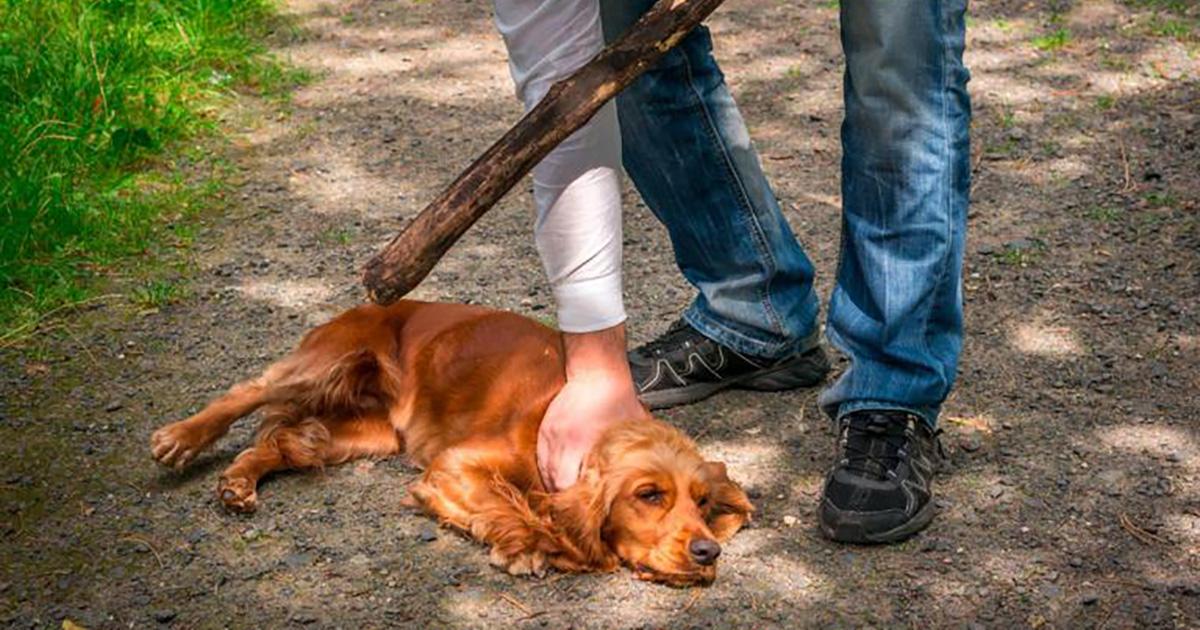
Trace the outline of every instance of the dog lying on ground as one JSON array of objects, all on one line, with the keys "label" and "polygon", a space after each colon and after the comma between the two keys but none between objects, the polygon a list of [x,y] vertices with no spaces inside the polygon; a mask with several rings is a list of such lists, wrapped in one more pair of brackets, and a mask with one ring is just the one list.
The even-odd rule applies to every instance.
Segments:
[{"label": "dog lying on ground", "polygon": [[264,416],[253,446],[243,451],[220,477],[217,496],[230,510],[246,512],[256,509],[259,479],[275,471],[318,468],[364,457],[384,457],[403,453],[425,473],[409,490],[409,501],[440,520],[491,546],[491,561],[513,574],[542,574],[548,566],[567,571],[612,571],[624,563],[641,579],[676,584],[707,583],[715,578],[720,545],[749,520],[753,508],[743,490],[728,478],[724,464],[702,460],[694,443],[675,428],[656,420],[622,421],[607,429],[585,460],[578,483],[559,493],[547,493],[538,473],[535,454],[539,425],[547,406],[565,382],[560,334],[525,317],[473,306],[402,301],[389,306],[362,305],[309,332],[294,352],[268,368],[259,378],[240,383],[192,417],[158,429],[150,440],[154,458],[163,465],[181,469],[228,431],[235,421],[263,407]]}]

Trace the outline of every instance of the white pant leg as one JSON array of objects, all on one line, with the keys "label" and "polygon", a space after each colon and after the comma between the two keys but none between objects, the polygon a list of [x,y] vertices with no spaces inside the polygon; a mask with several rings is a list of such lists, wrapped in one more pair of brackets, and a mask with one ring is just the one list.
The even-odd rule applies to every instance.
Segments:
[{"label": "white pant leg", "polygon": [[[536,212],[535,240],[556,301],[559,328],[566,332],[589,332],[611,327],[625,320],[621,282],[622,236],[619,172],[621,167],[620,138],[615,105],[610,101],[588,123],[557,147],[533,171]],[[507,45],[511,71],[518,95],[527,110],[536,105],[556,81],[570,75],[602,49],[603,43],[597,0],[494,0],[496,24]]]}]

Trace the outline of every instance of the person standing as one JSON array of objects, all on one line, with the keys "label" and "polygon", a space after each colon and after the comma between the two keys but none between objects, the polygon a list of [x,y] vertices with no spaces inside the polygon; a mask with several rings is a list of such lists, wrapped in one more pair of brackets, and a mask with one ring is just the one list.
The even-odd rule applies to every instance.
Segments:
[{"label": "person standing", "polygon": [[[547,411],[539,436],[538,463],[551,490],[571,486],[586,452],[609,423],[646,413],[638,400],[653,408],[696,402],[729,387],[772,391],[819,385],[830,368],[819,343],[819,301],[813,289],[813,266],[785,221],[712,51],[710,32],[699,27],[534,169],[535,238],[556,300],[566,355],[567,383]],[[839,269],[828,308],[827,338],[850,359],[849,367],[818,397],[821,408],[837,424],[839,455],[827,477],[818,513],[821,530],[831,539],[847,542],[894,542],[921,530],[933,517],[932,491],[938,411],[953,385],[962,342],[961,274],[970,176],[968,72],[963,64],[966,0],[841,0],[841,39],[845,55],[842,181],[843,215]],[[495,0],[496,23],[508,46],[514,83],[527,108],[537,103],[552,83],[570,74],[638,20],[654,0]],[[681,274],[697,289],[696,297],[677,322],[658,338],[626,354],[621,279],[619,168],[623,166],[652,212],[667,228]]]}]

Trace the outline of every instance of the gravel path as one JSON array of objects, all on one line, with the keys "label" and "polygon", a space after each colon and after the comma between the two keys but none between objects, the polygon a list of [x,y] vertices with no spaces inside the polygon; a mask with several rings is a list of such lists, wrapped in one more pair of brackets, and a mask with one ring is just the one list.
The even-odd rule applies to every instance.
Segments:
[{"label": "gravel path", "polygon": [[[943,416],[951,468],[939,481],[939,517],[927,532],[897,547],[867,548],[830,545],[814,530],[814,503],[832,454],[832,434],[814,406],[815,392],[732,394],[666,414],[748,486],[760,511],[755,523],[728,545],[715,586],[681,591],[637,582],[627,574],[514,579],[489,568],[484,549],[399,506],[414,472],[397,461],[363,462],[312,474],[284,474],[261,487],[259,513],[246,518],[221,513],[213,495],[217,473],[251,436],[248,422],[182,475],[160,471],[145,447],[154,427],[192,412],[225,386],[259,371],[310,327],[360,299],[356,268],[519,114],[486,3],[406,0],[288,1],[300,31],[277,45],[281,53],[320,74],[282,114],[248,99],[227,114],[237,139],[226,151],[241,179],[229,213],[209,219],[197,238],[190,298],[151,314],[108,303],[71,318],[67,329],[30,347],[0,352],[0,625],[58,628],[64,618],[91,627],[379,627],[407,624],[466,627],[829,627],[1200,627],[1200,177],[1200,38],[1194,29],[1200,15],[1154,14],[1119,2],[974,1],[969,63],[974,73],[976,174],[966,284],[968,335],[959,385]],[[730,0],[713,21],[718,51],[793,226],[818,265],[823,294],[833,274],[838,230],[840,64],[834,3]],[[532,203],[522,185],[456,247],[414,297],[488,304],[545,319],[552,311],[531,237]],[[627,198],[627,294],[635,343],[656,335],[691,297],[674,269],[664,233],[630,190]],[[1072,33],[1062,48],[1042,37],[1059,29]]]}]

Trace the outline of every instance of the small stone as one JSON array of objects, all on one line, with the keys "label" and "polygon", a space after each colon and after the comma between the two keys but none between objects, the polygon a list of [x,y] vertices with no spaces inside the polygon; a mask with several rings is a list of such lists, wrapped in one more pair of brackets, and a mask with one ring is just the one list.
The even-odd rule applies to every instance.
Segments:
[{"label": "small stone", "polygon": [[291,617],[291,621],[304,625],[312,624],[318,621],[317,617],[311,613],[305,612],[296,612]]},{"label": "small stone", "polygon": [[1068,561],[1069,565],[1074,568],[1080,568],[1083,566],[1084,562],[1082,558],[1078,556],[1072,556]]},{"label": "small stone", "polygon": [[1016,239],[1005,243],[1005,248],[1010,251],[1026,251],[1036,247],[1036,243],[1029,239],[1022,238],[1020,239]]},{"label": "small stone", "polygon": [[157,610],[152,614],[156,622],[163,624],[169,623],[176,618],[178,612],[168,609],[161,610]]},{"label": "small stone", "polygon": [[306,566],[312,563],[312,555],[307,553],[292,553],[284,557],[283,562],[288,568],[298,568]]},{"label": "small stone", "polygon": [[261,533],[257,528],[251,528],[244,531],[242,535],[246,541],[254,541],[260,537]]},{"label": "small stone", "polygon": [[960,437],[958,441],[958,446],[964,451],[970,453],[974,453],[982,448],[982,441],[977,433],[970,433]]},{"label": "small stone", "polygon": [[1121,486],[1125,476],[1122,470],[1116,469],[1111,469],[1100,472],[1095,476],[1100,485],[1101,490],[1105,495],[1116,497],[1122,495],[1123,491]]},{"label": "small stone", "polygon": [[107,404],[104,409],[107,412],[114,412],[121,409],[124,404],[118,401],[114,401]]},{"label": "small stone", "polygon": [[428,527],[422,529],[418,534],[418,538],[421,542],[428,543],[436,541],[438,538],[437,532],[433,529]]},{"label": "small stone", "polygon": [[1097,604],[1100,598],[1098,593],[1091,591],[1087,591],[1081,595],[1080,602],[1085,606],[1091,606]]},{"label": "small stone", "polygon": [[794,526],[798,521],[797,517],[790,515],[785,515],[782,520],[785,526],[790,527]]}]

